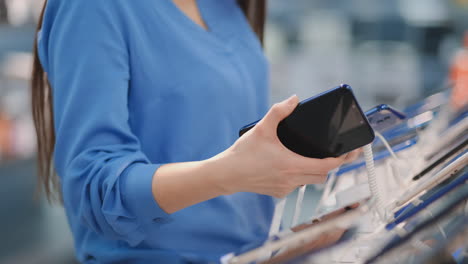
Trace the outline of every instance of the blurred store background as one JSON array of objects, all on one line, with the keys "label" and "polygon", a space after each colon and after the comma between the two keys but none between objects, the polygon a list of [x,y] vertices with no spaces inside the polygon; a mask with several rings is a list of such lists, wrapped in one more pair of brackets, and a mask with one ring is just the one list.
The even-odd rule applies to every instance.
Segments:
[{"label": "blurred store background", "polygon": [[[463,34],[468,28],[468,0],[269,0],[269,14],[266,39],[266,51],[271,63],[272,102],[279,101],[294,93],[303,99],[342,83],[351,84],[363,108],[367,109],[379,103],[387,103],[397,107],[402,107],[433,93],[449,87],[449,72],[455,56],[463,47]],[[31,69],[31,51],[34,35],[34,25],[43,2],[39,0],[0,0],[0,235],[0,264],[7,263],[73,263],[73,244],[63,211],[59,206],[49,206],[43,198],[34,198],[35,182],[35,166],[34,159],[35,147],[34,130],[31,119],[28,80]],[[309,188],[306,197],[303,218],[309,217],[320,194],[320,189]],[[290,223],[293,199],[289,199],[288,215],[284,224]]]}]

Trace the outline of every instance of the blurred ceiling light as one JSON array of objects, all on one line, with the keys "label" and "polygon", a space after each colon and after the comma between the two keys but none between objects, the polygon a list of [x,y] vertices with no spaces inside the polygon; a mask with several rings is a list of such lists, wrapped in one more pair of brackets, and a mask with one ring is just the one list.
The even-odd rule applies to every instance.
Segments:
[{"label": "blurred ceiling light", "polygon": [[27,0],[6,0],[8,21],[11,25],[18,26],[22,25],[28,22],[29,17],[29,13],[31,1]]},{"label": "blurred ceiling light", "polygon": [[448,1],[444,0],[400,0],[399,3],[402,16],[409,24],[419,26],[436,26],[445,23],[450,20],[450,16],[449,5]]}]

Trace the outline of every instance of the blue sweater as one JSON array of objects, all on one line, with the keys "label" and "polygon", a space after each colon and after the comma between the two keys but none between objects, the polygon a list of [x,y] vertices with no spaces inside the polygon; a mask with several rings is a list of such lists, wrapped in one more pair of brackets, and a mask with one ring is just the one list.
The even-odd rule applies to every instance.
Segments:
[{"label": "blue sweater", "polygon": [[273,213],[273,201],[271,197],[250,193],[240,193],[216,198],[187,208],[170,215],[164,212],[153,198],[151,187],[152,177],[160,165],[168,163],[201,160],[214,156],[236,142],[239,127],[264,116],[268,106],[268,66],[259,43],[238,6],[234,0],[201,0],[197,1],[210,31],[204,30],[187,17],[169,0],[49,0],[41,32],[38,37],[40,59],[52,86],[56,139],[54,164],[61,181],[65,209],[74,238],[77,256],[82,263],[152,263],[217,262],[222,255],[237,250],[251,241],[266,238]]}]

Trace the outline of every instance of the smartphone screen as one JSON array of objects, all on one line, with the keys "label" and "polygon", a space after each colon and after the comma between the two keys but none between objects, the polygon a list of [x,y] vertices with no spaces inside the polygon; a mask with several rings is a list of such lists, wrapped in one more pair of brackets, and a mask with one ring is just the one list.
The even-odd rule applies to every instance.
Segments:
[{"label": "smartphone screen", "polygon": [[[357,102],[349,85],[342,85],[338,87],[303,101],[301,101],[292,114],[279,123],[277,131],[278,136],[283,145],[294,152],[304,156],[314,158],[337,157],[341,155],[370,143],[374,140],[374,132]],[[251,124],[240,130],[240,136],[255,125],[255,124]]]}]

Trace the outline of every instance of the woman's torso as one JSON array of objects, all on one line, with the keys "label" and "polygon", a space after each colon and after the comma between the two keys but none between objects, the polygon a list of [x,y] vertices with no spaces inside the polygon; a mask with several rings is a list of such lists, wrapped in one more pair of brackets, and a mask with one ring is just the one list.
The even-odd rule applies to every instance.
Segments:
[{"label": "woman's torso", "polygon": [[[266,112],[268,105],[268,68],[259,43],[240,10],[233,0],[197,0],[201,14],[210,30],[205,30],[186,17],[170,0],[139,0],[135,1],[108,1],[108,5],[124,5],[120,9],[129,52],[130,74],[128,104],[130,126],[140,143],[142,151],[152,163],[168,163],[200,160],[208,158],[226,149],[236,141],[240,127],[262,117]],[[273,203],[270,197],[249,193],[238,193],[233,195],[220,197],[195,205],[172,214],[169,220],[151,230],[146,239],[135,248],[128,247],[125,243],[104,239],[70,216],[69,220],[74,234],[78,257],[82,260],[84,255],[95,255],[98,260],[112,259],[111,255],[132,259],[132,264],[154,259],[154,263],[158,263],[158,252],[172,252],[186,259],[215,260],[224,254],[235,250],[252,241],[266,237],[273,212]],[[49,4],[54,3],[58,5],[71,0],[50,0]],[[116,254],[115,249],[122,249],[125,254]]]}]

